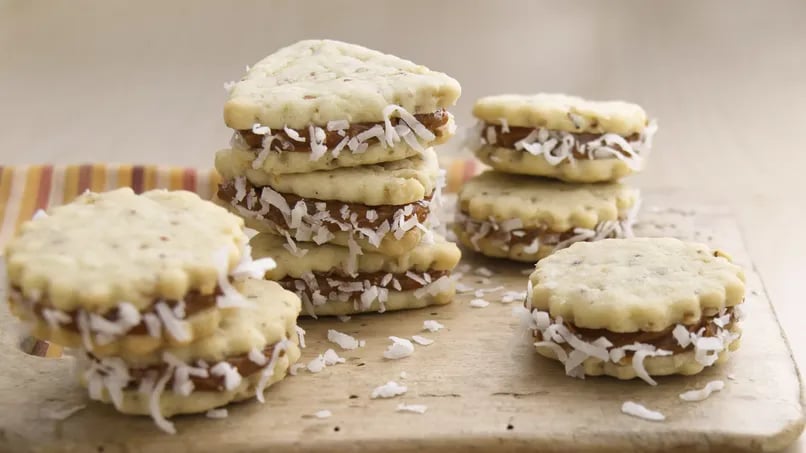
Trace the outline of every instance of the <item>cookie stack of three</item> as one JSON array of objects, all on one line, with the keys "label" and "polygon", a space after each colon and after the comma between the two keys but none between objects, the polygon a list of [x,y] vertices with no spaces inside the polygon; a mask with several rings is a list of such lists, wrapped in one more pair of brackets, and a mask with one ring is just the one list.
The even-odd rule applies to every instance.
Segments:
[{"label": "cookie stack of three", "polygon": [[501,95],[482,98],[476,102],[473,112],[480,122],[471,136],[477,157],[493,168],[466,183],[460,192],[455,232],[463,245],[485,255],[529,262],[534,262],[576,242],[615,238],[630,237],[640,203],[640,192],[617,182],[620,178],[641,170],[648,155],[657,126],[638,105],[617,101],[599,102],[559,94]]},{"label": "cookie stack of three", "polygon": [[255,396],[262,401],[264,389],[283,378],[300,355],[296,319],[301,307],[297,296],[274,283],[260,277],[275,264],[270,259],[252,260],[241,219],[190,192],[151,191],[137,196],[128,188],[99,194],[88,193],[24,225],[5,251],[11,311],[27,323],[36,337],[69,347],[77,359],[79,380],[86,386],[92,399],[107,402],[123,413],[150,415],[161,429],[174,433],[173,424],[165,418],[177,414],[203,412]]},{"label": "cookie stack of three", "polygon": [[273,256],[280,265],[265,276],[300,295],[306,313],[314,317],[417,307],[450,302],[455,290],[449,275],[461,256],[457,247],[435,232],[435,211],[440,202],[443,176],[433,147],[452,136],[455,128],[452,115],[445,110],[460,97],[460,84],[448,76],[394,56],[357,46],[334,41],[308,40],[283,48],[254,65],[241,80],[232,86],[224,111],[226,125],[235,130],[230,148],[218,152],[215,163],[223,181],[216,195],[220,203],[245,219],[247,226],[261,232],[251,240],[256,256]]}]

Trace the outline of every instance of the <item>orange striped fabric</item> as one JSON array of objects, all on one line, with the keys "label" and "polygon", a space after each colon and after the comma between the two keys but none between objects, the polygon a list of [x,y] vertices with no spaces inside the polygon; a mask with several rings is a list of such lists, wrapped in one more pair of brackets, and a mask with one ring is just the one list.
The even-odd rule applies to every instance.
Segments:
[{"label": "orange striped fabric", "polygon": [[[42,165],[28,166],[0,166],[0,251],[13,236],[22,223],[30,219],[37,210],[68,203],[87,190],[98,192],[110,190],[121,187],[131,187],[137,193],[153,189],[186,190],[195,192],[205,199],[211,199],[220,181],[220,176],[213,170],[198,170],[189,168],[148,165],[123,165],[88,164],[61,166]],[[474,160],[454,159],[446,164],[446,192],[456,192],[464,181],[478,173],[482,169]],[[49,357],[61,355],[61,347],[29,338],[22,346],[30,353]]]}]

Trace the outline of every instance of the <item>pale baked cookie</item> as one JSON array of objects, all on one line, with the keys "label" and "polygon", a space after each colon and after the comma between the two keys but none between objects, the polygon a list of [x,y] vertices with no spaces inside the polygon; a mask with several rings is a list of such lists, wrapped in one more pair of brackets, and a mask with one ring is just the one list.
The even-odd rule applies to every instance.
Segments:
[{"label": "pale baked cookie", "polygon": [[265,389],[284,378],[291,364],[298,360],[300,353],[296,321],[300,308],[299,298],[294,294],[281,288],[277,283],[263,280],[249,279],[234,284],[251,305],[242,308],[225,310],[213,335],[183,346],[167,348],[145,356],[124,358],[116,357],[99,358],[86,353],[79,362],[79,378],[88,389],[92,399],[114,404],[118,411],[129,414],[151,415],[160,428],[171,433],[175,432],[173,424],[164,418],[177,414],[197,413],[256,396],[262,402]]},{"label": "pale baked cookie", "polygon": [[567,184],[545,179],[487,171],[465,182],[458,195],[458,206],[454,229],[458,239],[464,246],[488,256],[528,262],[534,262],[558,250],[580,241],[592,241],[608,238],[631,236],[640,200],[638,191],[617,183],[605,184]]},{"label": "pale baked cookie", "polygon": [[24,223],[19,233],[8,245],[6,252],[10,304],[13,312],[31,324],[35,336],[69,347],[83,347],[97,356],[147,353],[167,344],[185,344],[213,333],[220,319],[220,309],[245,302],[229,281],[260,274],[273,265],[272,260],[252,261],[241,219],[190,192],[157,190],[138,195],[128,188],[104,193],[85,193],[70,204],[54,208],[47,216]]},{"label": "pale baked cookie", "polygon": [[460,94],[460,87],[457,81],[446,75],[397,57],[355,45],[331,40],[306,40],[281,49],[254,65],[241,80],[233,85],[224,109],[226,125],[236,130],[232,143],[234,148],[249,150],[254,157],[251,162],[253,168],[277,174],[306,172],[392,161],[413,156],[429,147],[443,142],[453,135],[455,128],[452,115],[445,109],[455,104]]},{"label": "pale baked cookie", "polygon": [[320,244],[329,243],[392,255],[401,255],[418,244],[431,222],[430,210],[439,205],[444,177],[433,150],[428,149],[421,155],[394,162],[300,174],[275,175],[249,169],[248,161],[251,157],[248,152],[233,150],[220,151],[216,157],[216,167],[224,180],[216,195],[222,204],[246,219],[247,225],[259,231],[281,235],[286,238],[288,248],[299,255],[298,241]]},{"label": "pale baked cookie", "polygon": [[450,273],[462,257],[456,245],[447,241],[441,236],[434,234],[403,255],[392,257],[370,252],[357,255],[347,248],[334,245],[299,244],[300,249],[306,252],[300,257],[294,257],[285,247],[282,239],[270,234],[260,234],[252,238],[251,243],[256,257],[274,256],[279,266],[266,272],[266,278],[278,281],[285,288],[294,291],[300,296],[306,313],[311,316],[326,315],[343,315],[362,312],[399,310],[449,303],[455,294],[455,285]]},{"label": "pale baked cookie", "polygon": [[481,142],[475,145],[477,157],[497,170],[506,172],[550,177],[569,182],[597,182],[612,181],[641,170],[652,145],[652,140],[657,128],[656,122],[648,120],[644,111],[639,105],[618,101],[590,101],[574,96],[541,93],[534,95],[498,95],[478,99],[472,112],[480,121],[473,135]]},{"label": "pale baked cookie", "polygon": [[537,352],[563,362],[568,375],[579,377],[604,374],[623,379],[640,378],[652,385],[656,384],[651,376],[699,373],[703,368],[725,360],[729,352],[737,348],[740,335],[741,304],[744,299],[744,273],[725,253],[702,244],[684,242],[670,238],[606,239],[595,243],[579,243],[540,261],[529,278],[526,305],[521,314],[535,335]]}]

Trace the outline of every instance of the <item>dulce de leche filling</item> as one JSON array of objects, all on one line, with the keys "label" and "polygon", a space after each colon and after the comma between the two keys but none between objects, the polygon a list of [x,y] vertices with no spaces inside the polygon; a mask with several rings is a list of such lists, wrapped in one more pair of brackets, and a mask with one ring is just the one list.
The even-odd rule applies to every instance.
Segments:
[{"label": "dulce de leche filling", "polygon": [[[563,321],[563,325],[574,335],[587,342],[593,342],[602,337],[606,338],[616,348],[637,343],[650,344],[659,349],[671,351],[675,353],[683,352],[686,348],[681,347],[673,335],[674,325],[662,330],[654,332],[648,332],[644,331],[624,333],[613,332],[605,329],[595,329],[581,328],[567,322]],[[736,322],[732,307],[728,307],[722,315],[703,316],[698,323],[683,326],[691,333],[695,333],[703,329],[701,337],[715,337],[720,330],[730,330],[735,326]],[[730,314],[730,321],[721,327],[714,321],[719,317]],[[534,335],[539,341],[543,340],[542,332],[535,330]],[[628,352],[628,356],[632,354]]]},{"label": "dulce de leche filling", "polygon": [[315,291],[326,298],[331,299],[340,294],[349,294],[349,300],[359,297],[367,287],[385,288],[396,291],[409,291],[419,289],[444,276],[449,275],[450,271],[440,270],[429,270],[425,272],[388,273],[384,272],[359,272],[355,277],[348,277],[338,272],[316,273],[310,278],[304,279],[287,276],[277,282],[287,290],[304,293],[312,298]]},{"label": "dulce de leche filling", "polygon": [[[215,306],[217,298],[222,293],[218,286],[213,294],[202,294],[197,291],[189,291],[182,301],[156,299],[147,307],[140,311],[141,319],[140,323],[130,328],[126,334],[143,335],[149,334],[144,318],[150,314],[159,318],[155,308],[158,303],[165,303],[173,312],[181,305],[185,318]],[[58,320],[59,327],[75,332],[80,333],[78,318],[82,310],[65,311],[57,310],[50,305],[46,297],[38,301],[33,301],[25,299],[20,289],[13,286],[10,297],[20,302],[36,316],[44,321],[49,322],[49,318]],[[90,316],[99,316],[112,323],[116,323],[121,320],[120,307],[115,307],[102,314],[90,314]],[[59,313],[58,317],[45,315],[46,311]]]},{"label": "dulce de leche filling", "polygon": [[[208,371],[205,376],[200,376],[192,374],[188,376],[188,380],[194,383],[194,390],[203,391],[225,391],[225,376],[213,374]],[[229,357],[223,360],[236,370],[243,377],[248,377],[260,371],[269,365],[269,361],[261,365],[256,363],[249,358],[248,354]],[[150,375],[155,376],[162,376],[168,368],[168,364],[161,364],[148,367],[138,368],[129,368],[128,372],[131,379],[127,387],[129,389],[136,389],[141,381]],[[265,357],[271,357],[276,344],[272,344],[265,347],[262,352]],[[173,375],[166,383],[166,388],[170,388],[173,384],[175,379]],[[285,354],[285,349],[278,351],[278,357],[283,357]],[[94,356],[90,356],[92,360],[97,360]]]},{"label": "dulce de leche filling", "polygon": [[[321,222],[331,232],[347,230],[351,227],[376,229],[386,222],[391,226],[398,211],[411,212],[402,216],[405,221],[415,216],[420,223],[425,221],[429,214],[429,204],[431,196],[417,202],[404,205],[385,205],[371,206],[334,200],[323,200],[303,198],[293,194],[279,193],[292,209],[300,200],[305,204],[307,214],[313,216],[321,212],[326,212],[327,216],[322,216]],[[231,204],[254,211],[264,210],[260,213],[265,219],[275,224],[289,228],[285,215],[275,206],[263,203],[260,196],[260,189],[252,185],[249,181],[245,181],[245,191],[247,195],[240,200],[237,199],[238,190],[234,180],[229,180],[220,184],[217,194],[219,198]]]},{"label": "dulce de leche filling", "polygon": [[[294,129],[292,133],[293,137],[284,129],[270,130],[274,138],[269,148],[276,151],[311,152],[311,128],[307,129]],[[329,130],[323,128],[325,135],[323,143],[327,148],[335,148],[345,137],[350,138],[356,137],[360,134],[371,129],[376,126],[384,127],[384,122],[371,122],[367,123],[351,123],[346,129],[336,130]],[[450,116],[446,110],[442,109],[433,113],[413,115],[421,124],[438,138],[443,135],[443,127],[448,123]],[[257,134],[250,130],[237,130],[238,134],[251,149],[263,149],[263,135]],[[389,119],[393,127],[401,123],[401,118],[394,117]],[[379,142],[376,137],[370,137],[365,143]]]}]

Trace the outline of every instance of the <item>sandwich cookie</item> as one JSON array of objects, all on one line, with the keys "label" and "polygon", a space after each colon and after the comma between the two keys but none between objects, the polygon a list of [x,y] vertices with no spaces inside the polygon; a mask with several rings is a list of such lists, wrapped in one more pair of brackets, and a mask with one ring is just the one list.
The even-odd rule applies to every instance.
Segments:
[{"label": "sandwich cookie", "polygon": [[88,351],[80,357],[78,371],[81,382],[88,388],[91,399],[112,403],[121,413],[150,415],[161,429],[170,433],[175,433],[174,425],[165,418],[178,414],[198,413],[256,396],[262,403],[265,389],[284,378],[290,366],[300,358],[296,321],[300,308],[299,298],[274,282],[252,279],[234,283],[238,290],[250,304],[246,307],[224,311],[218,325],[212,335],[181,346],[170,347],[135,358],[104,357],[100,358]]},{"label": "sandwich cookie", "polygon": [[334,245],[299,244],[307,252],[300,258],[293,257],[284,247],[282,239],[270,234],[260,234],[252,238],[251,243],[256,257],[275,256],[278,266],[266,273],[266,278],[275,280],[286,289],[296,292],[301,299],[306,313],[313,317],[324,315],[343,315],[365,312],[410,309],[451,302],[455,294],[455,283],[450,274],[461,258],[458,247],[437,234],[433,234],[433,241],[421,243],[405,254],[393,257],[371,252],[355,255],[347,248]]},{"label": "sandwich cookie", "polygon": [[245,299],[230,283],[251,276],[260,276],[275,264],[269,259],[252,262],[241,219],[190,192],[155,190],[137,196],[129,187],[104,193],[86,193],[69,204],[52,209],[49,215],[23,224],[19,233],[9,244],[6,255],[11,312],[29,322],[36,337],[69,347],[82,347],[97,356],[144,354],[165,346],[190,343],[213,333],[220,321],[221,310],[246,304]]},{"label": "sandwich cookie", "polygon": [[527,262],[534,262],[558,250],[580,241],[593,241],[608,238],[630,237],[639,206],[639,192],[617,183],[605,184],[567,184],[546,179],[488,171],[465,182],[458,195],[458,207],[454,229],[460,244],[488,256]]},{"label": "sandwich cookie", "polygon": [[676,374],[691,375],[724,360],[739,345],[741,308],[745,292],[743,271],[724,253],[701,244],[684,242],[670,238],[632,238],[576,244],[539,262],[529,280],[526,305],[521,314],[534,333],[538,353],[563,363],[569,376],[608,375],[621,379],[640,378],[652,385],[656,384],[652,376]]},{"label": "sandwich cookie", "polygon": [[416,246],[427,232],[433,207],[439,205],[444,176],[439,168],[436,155],[432,149],[427,149],[423,154],[395,162],[306,173],[277,175],[250,168],[244,152],[233,150],[221,150],[216,157],[216,167],[223,179],[216,196],[221,203],[245,219],[250,228],[283,236],[287,242],[287,248],[298,257],[306,253],[298,241],[320,244],[333,244],[391,255],[400,255]]},{"label": "sandwich cookie", "polygon": [[497,170],[506,172],[550,177],[569,182],[597,182],[612,181],[641,170],[652,145],[652,140],[657,128],[656,121],[649,121],[643,109],[639,105],[618,101],[589,101],[581,98],[559,94],[538,94],[534,95],[500,95],[481,98],[474,105],[473,114],[480,120],[474,135],[481,141],[476,151],[477,157]]},{"label": "sandwich cookie", "polygon": [[453,117],[445,108],[454,105],[460,94],[460,84],[453,78],[403,59],[359,46],[331,40],[306,40],[281,49],[254,65],[241,80],[233,85],[224,109],[224,118],[227,126],[236,130],[232,142],[232,148],[246,150],[251,168],[277,174],[299,173],[388,162],[413,156],[434,145],[444,142],[453,135],[455,128]]}]

